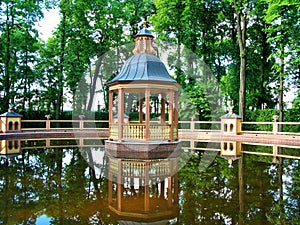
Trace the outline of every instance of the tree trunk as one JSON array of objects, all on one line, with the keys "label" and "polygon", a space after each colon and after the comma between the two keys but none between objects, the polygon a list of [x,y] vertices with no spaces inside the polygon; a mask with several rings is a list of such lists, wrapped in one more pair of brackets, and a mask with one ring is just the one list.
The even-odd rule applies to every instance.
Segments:
[{"label": "tree trunk", "polygon": [[[283,89],[284,83],[284,51],[285,50],[281,49],[280,58],[280,66],[279,83],[279,122],[283,122],[284,118],[284,111],[283,113],[284,107],[283,97],[284,93]],[[282,124],[279,124],[278,129],[279,132],[282,132]]]},{"label": "tree trunk", "polygon": [[[4,106],[7,110],[9,106],[10,96],[10,69],[11,51],[10,46],[11,42],[10,37],[10,27],[9,23],[10,19],[9,8],[12,8],[7,4],[6,16],[6,20],[5,23],[7,36],[6,37],[6,50],[5,69],[4,88]],[[13,22],[13,19],[12,20]]]},{"label": "tree trunk", "polygon": [[246,211],[245,198],[245,167],[244,156],[243,154],[239,160],[238,165],[239,189],[239,223],[237,223],[241,225],[245,224]]},{"label": "tree trunk", "polygon": [[245,73],[246,67],[246,59],[245,57],[241,57],[240,70],[240,80],[239,97],[239,114],[242,118],[242,120],[244,120],[245,112],[245,107],[246,85]]},{"label": "tree trunk", "polygon": [[267,57],[268,59],[267,50],[267,35],[263,30],[262,33],[262,49],[261,56],[262,60],[261,65],[260,84],[259,92],[259,96],[257,100],[257,108],[259,109],[263,109],[263,104],[265,101],[263,97],[265,93],[264,85],[265,75],[265,68],[267,65]]},{"label": "tree trunk", "polygon": [[103,57],[103,55],[102,52],[98,58],[98,60],[96,66],[95,72],[92,80],[92,84],[90,89],[90,93],[88,105],[86,110],[89,111],[91,111],[94,99],[94,97],[96,90],[96,86],[98,77],[100,72],[100,68],[101,68]]},{"label": "tree trunk", "polygon": [[60,63],[59,67],[58,84],[58,98],[56,104],[56,113],[55,118],[58,119],[59,119],[61,113],[63,100],[63,83],[64,61],[65,52],[66,38],[66,16],[64,12],[63,13],[62,17],[61,44],[61,53],[59,63]]},{"label": "tree trunk", "polygon": [[242,11],[242,1],[236,2],[238,1],[234,1],[235,9],[236,7],[237,21],[237,27],[238,39],[240,55],[240,78],[239,99],[239,114],[242,118],[243,121],[245,114],[245,109],[246,85],[246,16]]}]

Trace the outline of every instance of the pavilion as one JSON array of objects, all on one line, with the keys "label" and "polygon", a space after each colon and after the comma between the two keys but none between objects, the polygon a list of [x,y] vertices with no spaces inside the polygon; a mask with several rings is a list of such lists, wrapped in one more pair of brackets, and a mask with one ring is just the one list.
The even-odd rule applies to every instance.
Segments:
[{"label": "pavilion", "polygon": [[[153,39],[154,37],[148,29],[143,27],[134,38],[135,42],[135,47],[133,50],[134,55],[127,60],[119,73],[108,83],[109,91],[109,139],[106,143],[106,148],[115,149],[130,147],[128,148],[141,150],[141,144],[143,144],[145,150],[153,149],[153,144],[166,145],[164,149],[178,145],[178,90],[180,86],[169,74],[163,62],[156,56],[156,52],[153,46]],[[138,121],[134,121],[127,117],[125,113],[125,105],[127,109],[129,104],[134,104],[128,100],[130,95],[137,99],[136,103],[138,114]],[[153,103],[158,109],[159,116],[155,119],[150,116],[153,110]],[[152,100],[156,99],[155,104]]]}]

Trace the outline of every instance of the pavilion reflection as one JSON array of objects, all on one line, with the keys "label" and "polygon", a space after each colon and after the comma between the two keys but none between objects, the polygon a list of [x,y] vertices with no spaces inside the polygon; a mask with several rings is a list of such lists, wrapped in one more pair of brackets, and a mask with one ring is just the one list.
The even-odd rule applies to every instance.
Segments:
[{"label": "pavilion reflection", "polygon": [[122,158],[117,158],[109,155],[107,160],[108,170],[108,207],[111,214],[121,223],[136,222],[164,224],[167,224],[169,220],[176,218],[179,212],[178,199],[178,157],[157,159],[159,158],[130,159],[126,157]]},{"label": "pavilion reflection", "polygon": [[10,139],[8,140],[0,140],[0,154],[3,155],[9,155],[20,154],[21,150],[21,140],[19,139]]},{"label": "pavilion reflection", "polygon": [[242,153],[242,144],[241,142],[233,141],[221,141],[220,146],[220,156],[228,160],[228,164],[231,166],[233,162],[234,161],[240,158]]},{"label": "pavilion reflection", "polygon": [[7,140],[0,140],[0,159],[4,159],[7,163],[12,161],[18,156],[21,154],[21,143],[20,139],[11,139]]}]

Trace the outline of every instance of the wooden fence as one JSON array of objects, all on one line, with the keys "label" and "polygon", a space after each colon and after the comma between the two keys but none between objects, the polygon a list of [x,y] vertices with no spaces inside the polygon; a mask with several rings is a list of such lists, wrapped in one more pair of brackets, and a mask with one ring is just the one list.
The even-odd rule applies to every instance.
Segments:
[{"label": "wooden fence", "polygon": [[[107,130],[109,126],[109,120],[22,120],[22,130],[26,131],[29,130],[61,130],[59,129],[68,130],[72,130],[76,129],[83,130],[91,129],[98,130]],[[253,133],[258,134],[273,134],[296,135],[300,135],[300,122],[242,122],[242,134],[249,134]],[[178,121],[178,129],[183,132],[186,131],[196,131],[209,132],[216,133],[221,132],[221,121]],[[279,132],[280,125],[282,131]]]}]

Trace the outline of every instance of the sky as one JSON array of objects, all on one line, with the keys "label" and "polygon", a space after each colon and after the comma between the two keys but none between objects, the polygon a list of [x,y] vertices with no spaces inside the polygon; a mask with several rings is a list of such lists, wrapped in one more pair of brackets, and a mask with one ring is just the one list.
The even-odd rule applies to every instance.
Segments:
[{"label": "sky", "polygon": [[45,42],[51,35],[52,37],[52,32],[54,31],[57,26],[59,22],[60,17],[59,16],[59,9],[52,9],[48,11],[44,11],[44,17],[38,24],[38,29],[40,34],[40,38],[42,38]]}]

